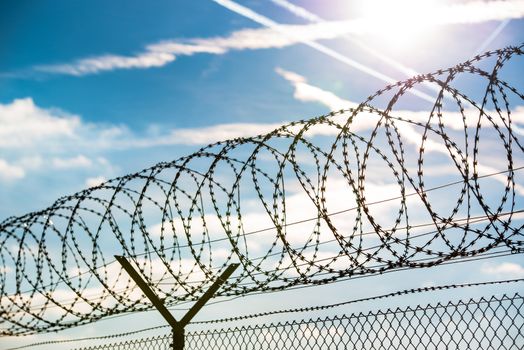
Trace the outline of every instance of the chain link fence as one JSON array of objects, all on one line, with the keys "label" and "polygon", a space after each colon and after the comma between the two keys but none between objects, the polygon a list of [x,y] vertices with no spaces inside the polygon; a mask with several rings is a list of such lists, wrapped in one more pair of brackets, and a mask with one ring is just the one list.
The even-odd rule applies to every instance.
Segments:
[{"label": "chain link fence", "polygon": [[[362,349],[516,349],[524,349],[524,297],[517,294],[510,296],[494,297],[432,305],[403,308],[314,319],[228,328],[186,333],[185,350],[207,349],[259,349],[267,350]],[[138,349],[165,350],[170,349],[172,340],[171,335],[167,335],[85,348],[81,350],[103,350]]]}]

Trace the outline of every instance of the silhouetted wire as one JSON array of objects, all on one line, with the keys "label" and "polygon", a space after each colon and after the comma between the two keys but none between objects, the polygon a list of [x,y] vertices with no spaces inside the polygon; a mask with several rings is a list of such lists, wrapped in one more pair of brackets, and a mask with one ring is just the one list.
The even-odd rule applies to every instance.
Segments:
[{"label": "silhouetted wire", "polygon": [[[468,224],[474,224],[485,220],[490,218],[484,216],[477,216],[468,218]],[[167,277],[160,280],[151,281],[154,285],[171,284],[174,282],[170,281],[173,277]],[[418,238],[432,234],[433,234],[437,231],[431,231],[427,232],[422,232],[411,236],[411,239]],[[499,214],[499,217],[514,214],[520,213],[524,212],[524,210],[517,211],[513,211],[512,213],[503,213]],[[431,224],[425,224],[411,225],[410,228],[418,228],[431,226]],[[61,299],[61,305],[67,305],[69,301],[74,302],[74,299]],[[327,260],[335,258],[340,256],[338,255],[336,256],[332,256],[316,260],[319,261]],[[330,240],[328,241],[323,241],[317,244],[319,245],[331,243],[335,240]],[[466,220],[466,217],[461,219],[456,219],[451,223],[457,223]],[[43,305],[32,305],[31,309],[38,309]],[[196,281],[188,282],[186,283],[201,283],[205,281],[200,280]],[[265,258],[263,257],[257,257],[250,260],[254,261]],[[375,248],[379,246],[372,246],[363,250],[370,250]],[[89,298],[86,294],[86,298],[92,301],[96,301],[96,298]],[[362,235],[368,235],[374,232],[363,232]],[[450,229],[462,226],[459,223],[458,226],[453,226],[449,228]],[[58,307],[57,305],[52,305],[47,308]],[[117,292],[124,291],[122,290],[114,290]],[[407,228],[405,227],[399,228],[399,230]],[[299,264],[296,266],[300,266],[304,264]],[[219,267],[215,267],[214,269],[219,269]]]},{"label": "silhouetted wire", "polygon": [[[491,216],[483,215],[467,217],[465,218],[455,219],[450,223],[456,223],[467,220],[470,223],[474,223],[476,220],[489,219]],[[463,183],[462,181],[457,181],[448,183],[427,189],[423,192],[426,193],[438,189],[444,188],[458,184]],[[309,218],[284,224],[283,227],[287,227],[316,220],[318,218]],[[243,236],[247,236],[263,232],[275,230],[276,228],[272,227],[246,232]],[[394,197],[368,203],[369,206],[379,204],[402,198],[400,197]],[[333,216],[358,209],[354,207],[343,210],[327,214],[327,216]],[[498,217],[516,214],[524,212],[524,209],[523,209],[498,214]],[[477,178],[486,178],[509,172],[506,170],[480,176]],[[92,273],[92,271],[84,271],[76,275],[70,277],[64,280],[72,280],[87,274]],[[419,228],[428,226],[432,226],[433,223],[422,223],[420,224],[409,225],[409,228]],[[211,240],[207,243],[214,243],[228,240],[230,238],[221,238],[217,239]],[[108,267],[108,266],[117,262],[116,260],[112,260],[99,268]],[[359,234],[362,236],[374,234],[376,231],[369,231]],[[334,242],[336,239],[320,242],[319,245]],[[136,258],[147,254],[149,253],[139,253],[132,256]],[[519,167],[512,170],[514,171],[519,171],[524,169],[524,165]],[[20,293],[26,293],[34,291],[34,289],[21,291]],[[188,245],[181,245],[177,248],[185,248],[190,246]],[[406,197],[416,195],[419,193],[406,194]],[[396,229],[401,230],[406,229],[406,227],[401,227]],[[201,245],[201,243],[196,243],[191,246]],[[253,258],[251,260],[261,259],[261,257]],[[278,254],[274,253],[272,254],[268,254],[267,256]],[[169,247],[164,250],[174,249]],[[48,287],[52,285],[46,285],[42,287]],[[216,267],[213,269],[217,269],[220,267]],[[436,231],[430,231],[433,233]],[[449,227],[449,229],[454,227]]]},{"label": "silhouetted wire", "polygon": [[[451,182],[427,189],[423,192],[425,193],[463,183],[463,181],[454,181],[456,182]],[[313,221],[318,218],[309,218],[306,219],[295,221],[282,225],[282,227],[289,227],[295,225]],[[251,231],[242,234],[247,236],[264,232],[275,230],[275,226]],[[402,198],[403,197],[392,197],[386,199],[370,202],[367,204],[370,206],[384,203]],[[328,216],[333,216],[359,209],[356,207],[346,209],[326,214]],[[505,170],[479,176],[477,178],[486,178],[506,173],[510,170]],[[84,271],[75,276],[69,277],[68,280],[75,279],[82,275],[92,273],[92,271]],[[219,238],[208,241],[207,243],[214,243],[228,240],[230,238]],[[411,225],[410,228],[416,228],[431,225],[429,224],[420,224],[416,225]],[[524,166],[519,166],[511,170],[515,172],[524,169]],[[136,258],[150,253],[137,253],[132,256]],[[112,260],[101,267],[106,267],[111,264],[116,263],[116,260]],[[405,195],[405,197],[418,195],[420,193],[410,193]],[[176,248],[186,248],[190,245],[180,245]],[[480,216],[470,218],[472,219],[476,219],[481,217],[486,218],[489,216]],[[375,232],[369,232],[361,233],[361,235],[367,235]],[[195,243],[191,245],[194,246],[200,245],[203,243]],[[523,210],[516,210],[512,213],[519,213]],[[21,293],[31,292],[31,290],[21,291]],[[175,249],[169,247],[164,250]],[[507,212],[499,215],[507,215]],[[330,240],[329,243],[335,240]],[[459,220],[453,220],[456,222]]]},{"label": "silhouetted wire", "polygon": [[[523,55],[522,45],[485,53],[461,64],[390,85],[370,96],[357,107],[287,124],[266,134],[217,142],[172,162],[163,162],[137,173],[113,179],[95,187],[59,199],[46,209],[7,219],[0,223],[0,318],[7,327],[0,330],[0,335],[24,335],[66,329],[118,314],[153,308],[145,297],[136,293],[136,285],[113,260],[115,253],[131,258],[148,284],[171,306],[196,300],[231,262],[238,261],[242,267],[223,286],[216,296],[235,297],[325,284],[356,277],[378,275],[404,269],[429,267],[499,255],[500,249],[521,253],[524,246],[522,219],[517,215],[523,210],[517,206],[523,189],[517,177],[524,148],[519,138],[521,129],[514,127],[514,100],[524,100],[524,95],[503,78],[504,68],[511,60]],[[431,111],[412,113],[399,110],[399,103],[406,92],[425,81],[441,87]],[[427,152],[436,152],[451,172],[447,176],[460,179],[447,183],[461,187],[445,194],[445,207],[433,191],[447,185],[431,187],[424,171],[429,163]],[[377,172],[388,179],[396,195],[394,199],[375,201],[366,199],[377,185],[368,178]],[[477,101],[454,86],[455,80],[474,76],[476,87],[485,82],[485,91]],[[486,152],[497,151],[497,168],[502,163],[506,171],[494,172]],[[413,222],[413,216],[434,228],[422,236]],[[338,253],[327,258],[322,249],[326,240],[337,246]],[[291,225],[311,224],[297,239],[289,230]],[[271,228],[258,230],[247,229],[255,217]],[[274,236],[256,240],[252,234],[271,231]],[[389,202],[392,213],[385,216],[377,210]],[[354,203],[349,209],[335,210],[342,200]],[[313,219],[292,220],[291,215],[297,212]],[[500,188],[479,180],[489,178],[499,183]],[[489,71],[479,67],[477,63],[493,64]],[[447,111],[443,109],[443,95],[448,96]],[[383,108],[377,106],[383,98],[388,101]],[[349,214],[337,222],[335,215]],[[171,285],[157,283],[173,279]]]},{"label": "silhouetted wire", "polygon": [[[524,282],[523,278],[519,279],[515,279],[455,284],[432,286],[408,289],[362,298],[355,299],[331,304],[315,306],[311,306],[289,309],[274,310],[270,311],[219,319],[196,321],[189,322],[191,324],[211,324],[232,322],[280,314],[291,313],[298,313],[324,310],[334,308],[351,304],[376,300],[411,294],[456,289],[482,286],[507,284],[519,282]],[[86,337],[70,339],[64,339],[44,341],[6,349],[4,350],[14,350],[37,346],[93,340],[113,339],[119,337],[123,337],[159,329],[170,328],[170,325],[158,325],[160,326],[149,327],[122,333],[100,336]]]},{"label": "silhouetted wire", "polygon": [[330,304],[304,307],[289,309],[267,311],[258,313],[217,319],[197,321],[193,321],[192,324],[202,324],[217,323],[230,322],[274,315],[279,314],[304,312],[317,311],[329,309],[355,303],[383,299],[403,295],[433,291],[448,290],[469,287],[491,285],[503,284],[519,282],[523,282],[524,279],[515,279],[498,281],[478,282],[459,284],[432,286],[407,289],[379,295],[356,299]]},{"label": "silhouetted wire", "polygon": [[[249,294],[236,296],[224,296],[219,300],[207,302],[203,307],[204,308],[218,304],[228,303],[242,298],[251,297],[264,294],[271,294],[303,289],[308,289],[319,285],[300,285],[302,286],[291,287],[285,290],[275,289],[277,290],[266,290],[258,292],[254,292]],[[524,252],[498,251],[494,252],[484,253],[472,258],[465,257],[454,260],[445,262],[438,266],[443,266],[460,263],[476,262],[483,260],[509,256],[513,256],[516,254],[524,254]],[[124,312],[106,317],[104,320],[116,319],[129,316],[130,314],[148,312],[156,312],[156,309],[147,308],[137,310]],[[367,275],[363,274],[350,277],[341,278],[329,283],[332,284],[346,282],[352,280],[377,277],[377,275]],[[193,303],[193,301],[185,301],[177,304],[177,307],[169,307],[168,309],[172,311],[188,311],[191,307],[181,308],[180,306]],[[381,275],[409,270],[412,268],[398,268],[400,269],[384,271]]]}]

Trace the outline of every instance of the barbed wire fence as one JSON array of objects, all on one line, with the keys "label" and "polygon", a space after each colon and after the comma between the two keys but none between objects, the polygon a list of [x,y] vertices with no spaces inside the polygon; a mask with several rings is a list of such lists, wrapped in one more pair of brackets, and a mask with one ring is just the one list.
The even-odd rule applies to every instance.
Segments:
[{"label": "barbed wire fence", "polygon": [[[517,349],[521,349],[524,344],[524,298],[518,294],[508,296],[474,299],[443,304],[391,309],[380,311],[313,319],[208,330],[188,333],[186,337],[186,349],[327,349]],[[98,350],[141,349],[162,350],[171,348],[171,333],[167,335],[83,348],[76,350]]]},{"label": "barbed wire fence", "polygon": [[[2,336],[18,336],[62,330],[120,314],[151,310],[153,305],[138,291],[135,284],[112,258],[116,253],[131,259],[149,286],[171,307],[197,300],[230,263],[240,263],[240,268],[216,295],[225,297],[274,292],[399,271],[522,253],[524,248],[522,211],[524,150],[521,140],[524,112],[514,109],[524,98],[518,83],[503,78],[505,67],[522,58],[524,45],[485,53],[454,67],[419,76],[382,89],[355,108],[333,112],[328,115],[287,124],[267,134],[214,143],[189,156],[143,170],[57,200],[47,209],[4,220],[0,225],[0,312]],[[522,349],[522,296],[518,295],[454,303],[321,319],[192,333],[186,335],[186,348],[280,348],[303,349],[349,347],[410,349],[419,347],[444,348],[475,344],[478,349]],[[422,83],[432,83],[441,89],[428,113],[403,111],[399,106],[405,93]],[[166,349],[172,341],[168,336],[104,346],[95,349],[141,348]],[[390,197],[374,197],[373,172],[368,169],[378,169],[389,177]],[[438,182],[425,171],[433,161],[429,155],[438,155],[450,171],[445,182]],[[457,87],[467,77],[476,79],[485,89],[471,98]],[[497,151],[496,167],[484,154]],[[440,204],[438,193],[446,191],[445,207]],[[377,208],[387,206],[388,216]]]}]

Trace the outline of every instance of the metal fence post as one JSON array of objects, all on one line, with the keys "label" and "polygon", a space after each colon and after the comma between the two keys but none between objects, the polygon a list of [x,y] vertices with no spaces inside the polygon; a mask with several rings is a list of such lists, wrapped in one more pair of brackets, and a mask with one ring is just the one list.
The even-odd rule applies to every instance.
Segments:
[{"label": "metal fence post", "polygon": [[169,324],[172,327],[173,337],[172,350],[184,350],[185,334],[184,336],[185,327],[204,305],[214,294],[220,287],[231,275],[239,265],[238,263],[234,263],[228,266],[225,271],[221,274],[204,294],[187,312],[179,322],[174,318],[165,305],[149,286],[147,283],[133,267],[129,261],[125,257],[115,255],[116,259],[126,271],[133,280]]},{"label": "metal fence post", "polygon": [[180,328],[174,329],[173,327],[173,337],[172,341],[173,341],[172,345],[172,349],[175,350],[182,350],[184,349],[185,339],[185,332],[184,328]]}]

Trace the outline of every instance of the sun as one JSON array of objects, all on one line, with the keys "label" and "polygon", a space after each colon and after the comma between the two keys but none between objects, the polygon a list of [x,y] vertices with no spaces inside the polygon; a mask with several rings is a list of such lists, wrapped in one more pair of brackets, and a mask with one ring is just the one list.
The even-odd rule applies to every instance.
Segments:
[{"label": "sun", "polygon": [[422,40],[430,40],[436,31],[436,24],[438,21],[434,17],[438,12],[439,2],[431,0],[369,0],[359,2],[358,6],[358,10],[366,27],[364,31],[370,39],[377,44],[390,46],[399,50],[408,50],[416,47]]}]

